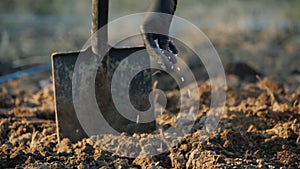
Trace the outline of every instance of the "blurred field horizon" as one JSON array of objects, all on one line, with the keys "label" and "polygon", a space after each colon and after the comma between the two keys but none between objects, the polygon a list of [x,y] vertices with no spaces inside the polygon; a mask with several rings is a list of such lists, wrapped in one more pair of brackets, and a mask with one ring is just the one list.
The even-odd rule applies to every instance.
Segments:
[{"label": "blurred field horizon", "polygon": [[[90,36],[91,10],[91,1],[86,1],[74,0],[70,1],[56,0],[41,0],[37,1],[31,0],[22,1],[12,0],[4,0],[0,2],[0,64],[15,68],[20,68],[25,65],[50,63],[50,54],[57,51],[68,51],[81,49]],[[275,1],[267,0],[263,1],[219,0],[215,1],[203,0],[186,0],[179,3],[176,15],[186,19],[200,28],[208,37],[216,47],[224,64],[229,60],[250,62],[255,68],[261,68],[253,62],[258,60],[255,57],[236,54],[229,55],[218,44],[225,44],[247,38],[252,42],[256,33],[264,36],[257,43],[261,42],[267,44],[280,34],[288,34],[291,30],[295,36],[294,41],[299,42],[300,18],[300,2],[296,0],[285,1],[283,0]],[[149,2],[137,0],[110,0],[110,21],[131,14],[145,12]],[[232,46],[229,53],[240,53],[249,50],[238,47],[234,48]],[[123,32],[116,29],[110,29],[111,35],[116,35]],[[279,46],[274,45],[269,47],[278,52]],[[130,29],[130,22],[122,28],[123,30]],[[276,63],[271,62],[268,67],[272,68]],[[274,72],[273,70],[266,73],[268,74]],[[263,46],[255,46],[256,49]]]}]

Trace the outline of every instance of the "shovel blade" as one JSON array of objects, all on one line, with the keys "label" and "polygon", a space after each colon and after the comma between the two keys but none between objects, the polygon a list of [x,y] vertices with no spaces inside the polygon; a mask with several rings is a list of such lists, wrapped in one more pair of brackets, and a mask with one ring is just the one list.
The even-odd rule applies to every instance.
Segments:
[{"label": "shovel blade", "polygon": [[[93,54],[91,48],[89,48],[84,51],[80,51],[64,53],[54,53],[52,56],[52,71],[54,85],[55,103],[55,112],[57,129],[62,136],[69,138],[73,143],[84,138],[88,137],[87,133],[83,129],[76,114],[73,102],[72,87],[72,81],[76,62],[80,53],[84,52],[87,54]],[[111,77],[121,61],[132,53],[145,49],[142,47],[136,47],[132,48],[128,48],[118,49],[112,48],[104,59],[109,59],[107,71],[97,71],[95,82],[95,93],[97,102],[100,110],[105,119],[111,126],[113,128],[119,132],[126,132],[130,134],[137,132],[139,133],[148,132],[155,130],[155,121],[147,123],[140,123],[138,124],[123,117],[116,109],[112,100],[110,91],[110,87],[102,86],[110,83]],[[130,87],[130,98],[135,98],[130,101],[136,108],[142,110],[146,110],[151,106],[148,97],[152,89],[151,70],[144,70],[136,75]],[[129,128],[123,127],[125,126],[132,126]],[[150,60],[148,60],[148,61],[150,65]]]},{"label": "shovel blade", "polygon": [[55,113],[57,132],[61,133],[63,137],[66,137],[73,141],[78,140],[87,136],[79,122],[76,116],[72,98],[72,77],[76,61],[81,51],[73,51],[75,52],[61,53],[56,53],[52,54],[52,72],[54,88],[55,106]]}]

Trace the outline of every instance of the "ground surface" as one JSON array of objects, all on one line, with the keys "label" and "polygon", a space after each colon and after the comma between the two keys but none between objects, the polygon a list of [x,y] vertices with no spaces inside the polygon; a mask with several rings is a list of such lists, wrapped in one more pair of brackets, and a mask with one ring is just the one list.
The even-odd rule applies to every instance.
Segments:
[{"label": "ground surface", "polygon": [[[256,66],[257,72],[248,67],[241,72],[241,67],[245,68],[247,63],[233,63],[226,68],[228,85],[226,106],[217,130],[213,132],[205,142],[199,143],[199,138],[201,126],[201,117],[205,116],[208,111],[210,103],[210,89],[208,81],[203,80],[199,85],[199,90],[201,94],[199,101],[201,108],[198,115],[198,120],[190,133],[186,134],[179,144],[162,154],[147,158],[131,158],[121,157],[107,151],[103,148],[119,142],[113,142],[113,137],[108,135],[103,137],[106,141],[99,145],[91,139],[84,139],[73,144],[67,139],[62,139],[58,145],[54,117],[53,92],[48,73],[12,81],[1,86],[0,93],[0,168],[22,168],[26,167],[33,168],[142,168],[246,168],[300,168],[300,97],[299,76],[295,66],[290,69],[285,69],[284,77],[275,75],[262,69],[264,63],[263,58]],[[286,41],[286,48],[278,47],[282,52],[277,58],[285,54],[285,50],[294,51],[293,56],[297,54],[298,46],[291,46],[295,43]],[[172,125],[175,115],[167,112],[161,119],[166,119],[161,125]],[[232,46],[218,41],[219,52],[224,54]],[[239,49],[250,48],[250,42],[243,42]],[[170,99],[174,98],[179,93],[175,90],[169,93]],[[150,137],[146,135],[134,135],[138,138]],[[272,57],[258,51],[268,59]],[[127,146],[131,146],[129,139]],[[291,65],[299,63],[294,61]],[[256,76],[259,72],[262,76]],[[261,74],[267,74],[266,78]],[[266,49],[270,49],[265,44]],[[280,63],[275,64],[280,67]],[[236,57],[229,54],[228,56]]]}]

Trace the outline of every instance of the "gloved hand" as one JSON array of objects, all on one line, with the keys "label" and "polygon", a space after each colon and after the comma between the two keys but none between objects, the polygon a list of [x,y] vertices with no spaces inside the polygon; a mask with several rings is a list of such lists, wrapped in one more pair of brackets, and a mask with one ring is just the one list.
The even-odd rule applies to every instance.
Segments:
[{"label": "gloved hand", "polygon": [[[170,70],[172,65],[176,63],[178,59],[176,59],[178,51],[175,45],[168,36],[169,32],[170,25],[177,5],[177,0],[151,0],[151,4],[145,17],[143,25],[141,25],[140,29],[143,38],[144,44],[147,50],[151,57],[153,57],[162,68]],[[154,41],[157,40],[157,43]]]}]

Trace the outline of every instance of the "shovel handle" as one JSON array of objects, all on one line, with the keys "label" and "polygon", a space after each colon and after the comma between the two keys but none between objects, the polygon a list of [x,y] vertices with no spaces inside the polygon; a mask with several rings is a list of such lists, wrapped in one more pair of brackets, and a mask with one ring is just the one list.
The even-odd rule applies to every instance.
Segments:
[{"label": "shovel handle", "polygon": [[[91,31],[92,35],[92,42],[91,40],[92,50],[93,52],[98,55],[105,54],[106,50],[108,46],[108,30],[106,25],[108,24],[108,18],[109,4],[109,0],[92,0],[92,27]],[[100,29],[102,29],[101,31],[97,31]]]}]

